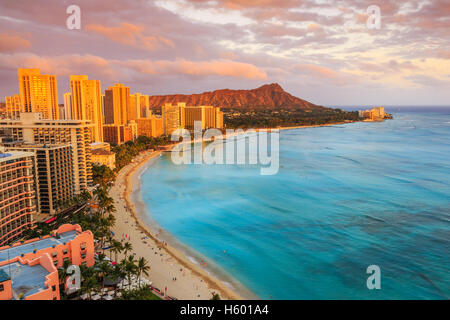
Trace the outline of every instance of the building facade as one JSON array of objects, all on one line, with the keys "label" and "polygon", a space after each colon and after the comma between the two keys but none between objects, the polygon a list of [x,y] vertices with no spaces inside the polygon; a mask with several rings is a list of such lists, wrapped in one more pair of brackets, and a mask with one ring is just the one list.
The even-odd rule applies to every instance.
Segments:
[{"label": "building facade", "polygon": [[58,144],[69,145],[72,155],[72,168],[75,193],[76,195],[92,186],[92,171],[90,146],[91,140],[91,130],[93,126],[89,120],[47,120],[41,119],[40,113],[20,113],[20,120],[0,120],[0,135],[5,145],[13,145],[17,143],[35,144],[42,145],[46,144],[54,145]]},{"label": "building facade", "polygon": [[19,68],[18,72],[19,88],[21,104],[22,104],[21,112],[41,112],[43,119],[51,119],[55,120],[59,119],[58,97],[56,75],[41,75],[39,69],[29,69]]},{"label": "building facade", "polygon": [[95,254],[94,237],[91,231],[83,231],[79,225],[64,224],[52,232],[51,236],[44,236],[44,237],[16,243],[11,246],[0,247],[0,285],[3,285],[3,291],[0,290],[0,300],[18,299],[31,300],[59,300],[59,280],[57,268],[61,268],[66,260],[72,265],[92,267],[95,262]]},{"label": "building facade", "polygon": [[87,75],[70,75],[71,99],[72,120],[90,120],[93,125],[92,130],[92,142],[103,142],[103,122],[101,94],[101,85],[99,80],[89,80]]},{"label": "building facade", "polygon": [[36,198],[34,174],[35,162],[35,157],[34,153],[13,151],[6,153],[3,147],[0,151],[0,246],[11,242],[20,238],[23,232],[33,225],[33,217],[36,213]]},{"label": "building facade", "polygon": [[6,115],[7,119],[18,119],[18,118],[20,114],[21,106],[20,96],[18,95],[14,95],[10,97],[5,97]]},{"label": "building facade", "polygon": [[157,116],[152,116],[149,118],[143,118],[137,119],[136,124],[137,122],[137,136],[158,137],[162,135],[163,134],[162,123],[162,118],[156,117]]},{"label": "building facade", "polygon": [[129,87],[127,87],[122,84],[116,84],[113,86],[108,88],[105,92],[105,103],[104,101],[105,124],[126,125],[129,119],[128,118],[130,115],[132,118],[133,111],[129,112],[130,108],[130,92]]},{"label": "building facade", "polygon": [[36,197],[38,205],[38,213],[53,215],[58,213],[65,208],[65,202],[71,199],[75,196],[75,191],[73,163],[71,145],[69,144],[55,144],[57,145],[45,144],[41,145],[37,144],[16,144],[6,149],[9,150],[31,152],[35,154],[35,169],[36,175],[35,183],[37,192]]}]

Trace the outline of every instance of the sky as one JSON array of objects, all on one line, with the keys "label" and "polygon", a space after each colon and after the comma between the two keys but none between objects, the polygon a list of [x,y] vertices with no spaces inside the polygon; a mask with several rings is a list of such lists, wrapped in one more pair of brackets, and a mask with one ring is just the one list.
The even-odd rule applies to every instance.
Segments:
[{"label": "sky", "polygon": [[[74,74],[86,74],[91,79],[101,80],[103,90],[115,83],[123,83],[130,87],[130,91],[153,95],[182,93],[186,94],[223,89],[252,89],[268,83],[278,83],[289,93],[317,104],[329,106],[404,105],[450,105],[450,0],[412,0],[408,1],[386,0],[346,0],[338,1],[316,0],[115,0],[102,1],[89,0],[0,0],[0,98],[18,93],[17,67],[40,68],[43,74],[57,74],[59,103],[63,103],[62,94],[69,91],[69,75]],[[69,29],[66,23],[72,12],[65,12],[71,4],[80,7],[80,29]],[[367,10],[371,4],[380,8],[380,28],[369,28],[366,22],[372,18]]]}]

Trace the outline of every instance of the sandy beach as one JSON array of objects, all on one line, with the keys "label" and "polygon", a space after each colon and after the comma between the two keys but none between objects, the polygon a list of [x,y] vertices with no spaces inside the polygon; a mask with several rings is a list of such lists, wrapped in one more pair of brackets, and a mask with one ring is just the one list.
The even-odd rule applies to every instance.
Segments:
[{"label": "sandy beach", "polygon": [[153,282],[153,286],[158,287],[163,293],[167,287],[166,294],[181,300],[192,299],[209,300],[214,292],[218,293],[222,299],[238,300],[242,298],[220,281],[209,274],[200,266],[193,263],[185,257],[183,253],[170,245],[162,241],[140,220],[136,210],[135,204],[130,201],[132,186],[141,184],[136,173],[142,166],[153,158],[158,157],[163,151],[144,152],[134,159],[132,163],[122,169],[117,176],[116,181],[109,193],[114,199],[117,212],[114,213],[116,220],[114,230],[116,240],[132,242],[133,252],[138,257],[145,257],[151,267],[148,279]]}]

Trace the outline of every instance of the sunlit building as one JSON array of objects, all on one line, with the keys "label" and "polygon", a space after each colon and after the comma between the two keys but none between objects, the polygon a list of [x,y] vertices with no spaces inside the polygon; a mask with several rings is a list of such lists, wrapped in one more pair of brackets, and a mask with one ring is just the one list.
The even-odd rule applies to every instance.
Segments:
[{"label": "sunlit building", "polygon": [[45,145],[49,144],[54,145],[58,144],[69,145],[72,155],[72,166],[75,194],[78,194],[92,185],[92,173],[90,143],[91,143],[91,131],[93,126],[89,120],[49,120],[41,119],[41,113],[20,113],[20,120],[0,120],[0,138],[2,138],[4,144],[14,146],[15,143],[19,143]]},{"label": "sunlit building", "polygon": [[33,225],[33,217],[36,213],[36,197],[34,177],[34,169],[35,157],[34,153],[15,151],[5,152],[4,148],[0,147],[0,246],[4,245],[20,238],[23,232]]},{"label": "sunlit building", "polygon": [[17,143],[12,147],[8,147],[6,151],[20,151],[31,152],[35,154],[35,173],[36,196],[38,207],[37,211],[42,214],[46,214],[53,215],[58,213],[64,209],[65,202],[73,198],[75,194],[74,175],[72,153],[70,144],[21,144]]},{"label": "sunlit building", "polygon": [[103,141],[103,128],[102,130],[103,123],[101,93],[101,85],[99,80],[89,80],[87,75],[70,75],[71,99],[71,110],[72,114],[71,118],[74,120],[90,120],[93,125],[92,130],[92,141],[97,142]]},{"label": "sunlit building", "polygon": [[72,105],[71,98],[71,94],[70,92],[64,94],[64,107],[65,113],[64,111],[65,116],[64,120],[68,120],[72,119],[72,110],[71,103]]},{"label": "sunlit building", "polygon": [[154,116],[152,116],[148,118],[141,118],[136,120],[138,133],[137,131],[137,136],[157,137],[161,136],[163,133],[162,122],[162,118]]},{"label": "sunlit building", "polygon": [[43,119],[51,119],[55,120],[59,119],[58,97],[56,75],[44,75],[40,74],[40,69],[29,69],[19,68],[18,71],[19,89],[22,108],[21,109],[22,112],[41,112]]},{"label": "sunlit building", "polygon": [[179,103],[176,105],[172,105],[171,103],[167,103],[162,106],[162,121],[163,133],[166,135],[170,135],[176,130],[183,127],[184,119],[184,113],[182,112],[186,105],[185,103]]},{"label": "sunlit building", "polygon": [[129,112],[130,106],[130,89],[122,84],[116,84],[113,86],[108,88],[105,92],[105,112],[105,124],[126,125],[128,121],[128,117],[135,117],[133,111]]},{"label": "sunlit building", "polygon": [[193,131],[195,122],[201,122],[201,129],[203,130],[211,128],[223,128],[223,113],[219,108],[211,106],[188,106],[184,103],[178,103],[176,106],[168,103],[162,106],[163,130],[164,134],[169,135],[178,128],[184,128]]},{"label": "sunlit building", "polygon": [[21,107],[20,95],[14,95],[9,97],[5,97],[6,113],[6,117],[9,119],[18,119],[20,113]]}]

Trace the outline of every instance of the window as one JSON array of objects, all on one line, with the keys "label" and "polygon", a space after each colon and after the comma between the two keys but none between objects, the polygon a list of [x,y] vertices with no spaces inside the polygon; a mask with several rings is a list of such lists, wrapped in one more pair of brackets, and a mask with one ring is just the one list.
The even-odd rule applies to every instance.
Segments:
[{"label": "window", "polygon": [[66,250],[65,248],[63,251],[63,254],[67,254],[68,252],[67,248]]},{"label": "window", "polygon": [[4,291],[4,285],[2,284],[0,284],[0,292]]},{"label": "window", "polygon": [[81,250],[85,250],[86,248],[86,243],[82,243],[80,246]]},{"label": "window", "polygon": [[83,259],[87,258],[86,257],[86,254],[82,254],[81,257]]},{"label": "window", "polygon": [[57,256],[57,252],[53,252],[52,255],[53,259],[54,258]]},{"label": "window", "polygon": [[56,286],[54,284],[52,287],[52,291],[56,291]]}]

